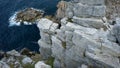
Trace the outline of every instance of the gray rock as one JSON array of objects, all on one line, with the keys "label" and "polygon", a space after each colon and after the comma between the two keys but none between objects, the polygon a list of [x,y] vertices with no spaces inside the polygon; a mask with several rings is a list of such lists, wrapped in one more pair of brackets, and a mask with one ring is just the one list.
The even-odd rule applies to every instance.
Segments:
[{"label": "gray rock", "polygon": [[52,53],[51,50],[51,44],[47,44],[47,43],[41,40],[39,40],[38,43],[40,47],[40,53],[42,57],[42,58],[46,59],[50,57]]},{"label": "gray rock", "polygon": [[0,68],[10,68],[9,65],[4,62],[0,61]]},{"label": "gray rock", "polygon": [[57,30],[57,36],[60,40],[65,41],[65,32],[61,30]]},{"label": "gray rock", "polygon": [[57,59],[61,59],[62,60],[64,56],[64,47],[63,46],[65,45],[62,45],[62,41],[61,41],[58,39],[56,38],[58,37],[52,36],[52,55]]},{"label": "gray rock", "polygon": [[53,23],[53,22],[45,18],[43,18],[39,20],[37,24],[37,25],[39,29],[44,31],[47,32],[50,28]]},{"label": "gray rock", "polygon": [[61,20],[61,25],[63,26],[67,24],[67,22],[68,18],[66,17],[62,19]]},{"label": "gray rock", "polygon": [[106,6],[94,6],[93,11],[94,9],[92,17],[93,16],[97,16],[97,17],[101,16],[101,17],[105,16],[106,12]]},{"label": "gray rock", "polygon": [[19,64],[21,63],[17,61],[13,64],[15,65],[14,68],[23,68],[21,64]]},{"label": "gray rock", "polygon": [[108,36],[107,34],[108,40],[109,40],[113,42],[116,42],[117,41],[117,37],[116,39],[114,32],[113,34],[113,31],[109,31]]},{"label": "gray rock", "polygon": [[65,1],[60,1],[57,6],[58,8],[56,16],[58,19],[65,17],[65,13],[67,6],[67,2]]},{"label": "gray rock", "polygon": [[114,25],[113,29],[110,31],[112,31],[114,36],[116,39],[116,41],[118,41],[120,45],[120,24],[115,24],[117,25]]},{"label": "gray rock", "polygon": [[97,62],[101,64],[100,67],[105,66],[107,68],[119,68],[120,66],[119,59],[108,54],[103,53],[99,53],[95,54],[88,52],[86,52],[86,56],[94,60],[95,61],[99,61]]},{"label": "gray rock", "polygon": [[30,57],[26,57],[24,58],[23,58],[22,62],[23,64],[32,63],[33,61]]},{"label": "gray rock", "polygon": [[104,5],[105,3],[105,1],[103,0],[88,0],[90,1],[86,0],[71,0],[74,2],[79,2],[84,4],[93,5]]},{"label": "gray rock", "polygon": [[35,64],[35,68],[50,68],[52,67],[46,64],[42,61],[40,61]]},{"label": "gray rock", "polygon": [[118,16],[115,21],[116,21],[116,24],[120,24],[120,18]]},{"label": "gray rock", "polygon": [[20,53],[15,50],[11,50],[13,51],[8,51],[7,54],[13,56],[21,56]]},{"label": "gray rock", "polygon": [[[92,17],[90,16],[97,17],[101,17],[105,16],[105,12],[106,8],[105,6],[92,6],[84,5],[80,3],[77,3],[74,7],[73,9],[74,13],[75,16],[80,17]],[[77,10],[77,11],[76,12],[76,10]]]},{"label": "gray rock", "polygon": [[54,34],[57,28],[58,28],[58,24],[57,23],[53,23],[50,28],[49,32],[52,34]]},{"label": "gray rock", "polygon": [[49,34],[44,32],[41,30],[40,32],[41,40],[49,44],[51,44],[51,38]]},{"label": "gray rock", "polygon": [[66,38],[66,47],[67,49],[71,48],[73,44],[72,40],[73,34],[73,32],[67,31],[65,32]]},{"label": "gray rock", "polygon": [[16,60],[14,56],[10,56],[7,60],[7,57],[5,62],[10,63],[15,63],[13,62],[17,61],[17,58]]},{"label": "gray rock", "polygon": [[54,61],[54,68],[61,68],[61,65],[60,60],[59,62],[56,58]]},{"label": "gray rock", "polygon": [[54,34],[56,29],[58,28],[58,24],[57,23],[53,23],[51,20],[44,18],[43,18],[39,20],[37,24],[37,27],[41,30],[45,32],[45,33]]},{"label": "gray rock", "polygon": [[[76,3],[76,4],[73,9],[74,15],[78,17],[88,17],[92,15],[93,11],[93,7],[81,4],[82,3]],[[77,10],[77,11],[76,12],[76,10]]]},{"label": "gray rock", "polygon": [[89,18],[83,18],[73,17],[73,22],[74,22],[82,26],[88,27],[99,28],[103,28],[105,26],[102,20],[102,19]]},{"label": "gray rock", "polygon": [[74,3],[69,2],[65,3],[67,4],[67,7],[65,12],[65,16],[69,18],[72,18],[74,16],[73,11],[73,9]]},{"label": "gray rock", "polygon": [[84,64],[83,65],[82,63],[81,68],[88,68],[88,66]]}]

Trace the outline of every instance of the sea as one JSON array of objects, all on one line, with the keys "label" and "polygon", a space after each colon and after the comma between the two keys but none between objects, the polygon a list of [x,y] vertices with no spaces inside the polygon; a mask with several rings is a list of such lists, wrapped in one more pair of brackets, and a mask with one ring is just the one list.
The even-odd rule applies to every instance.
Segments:
[{"label": "sea", "polygon": [[10,27],[9,24],[9,18],[13,15],[18,11],[22,10],[26,8],[33,8],[37,9],[44,10],[46,15],[54,15],[56,13],[57,7],[56,8],[57,3],[61,0],[0,0],[0,51],[9,51],[14,49],[19,51],[24,48],[27,48],[33,51],[34,51],[38,52],[39,50],[39,46],[37,42],[40,38],[39,32],[40,34],[40,32],[36,25],[36,24],[31,25],[27,25],[13,26]]}]

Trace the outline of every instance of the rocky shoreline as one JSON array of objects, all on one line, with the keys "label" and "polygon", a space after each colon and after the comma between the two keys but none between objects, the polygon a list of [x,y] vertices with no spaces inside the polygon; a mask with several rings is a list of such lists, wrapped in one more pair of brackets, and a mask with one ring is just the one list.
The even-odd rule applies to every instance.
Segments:
[{"label": "rocky shoreline", "polygon": [[[17,59],[17,61],[13,63],[14,68],[120,68],[120,22],[120,18],[115,16],[112,16],[109,18],[108,17],[109,12],[106,12],[107,9],[110,9],[106,4],[105,0],[72,0],[68,2],[64,1],[60,1],[57,7],[58,7],[57,13],[55,19],[54,17],[50,18],[52,16],[48,17],[43,17],[39,19],[38,19],[36,24],[40,31],[40,35],[41,37],[38,42],[38,43],[40,47],[39,52],[40,50],[40,54],[37,54],[37,58],[35,58],[36,53],[31,52],[29,53],[23,50],[23,52],[21,54],[24,54],[22,60],[18,60],[23,63],[19,64]],[[12,68],[8,65],[9,63],[11,64],[15,58],[21,56],[19,52],[17,52],[14,50],[6,53],[11,55],[7,58],[6,57],[1,59],[0,63],[0,67],[5,68]],[[17,18],[21,18],[24,16],[24,12],[23,12],[22,16]],[[29,64],[26,66],[24,66],[27,62]],[[114,17],[114,20],[110,18],[111,18]],[[8,62],[9,58],[11,60]],[[21,64],[25,64],[23,65],[21,67]],[[28,66],[32,66],[30,67],[26,67]],[[16,66],[17,64],[18,66],[18,67]],[[11,56],[12,54],[12,58]]]}]

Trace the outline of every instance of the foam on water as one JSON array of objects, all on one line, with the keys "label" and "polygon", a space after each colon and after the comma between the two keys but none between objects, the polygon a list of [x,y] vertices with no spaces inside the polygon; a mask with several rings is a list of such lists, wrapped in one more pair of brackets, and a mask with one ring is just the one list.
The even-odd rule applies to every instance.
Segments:
[{"label": "foam on water", "polygon": [[9,26],[20,26],[20,22],[17,22],[16,20],[16,16],[17,12],[15,12],[15,14],[9,18]]},{"label": "foam on water", "polygon": [[[23,23],[25,25],[31,25],[36,24],[37,19],[35,22],[31,22],[23,21],[25,22],[19,21],[20,22],[16,21],[17,15],[20,11],[18,11],[14,13],[9,19],[9,27],[14,26],[19,26]],[[42,10],[31,8],[31,9],[44,13],[44,11]],[[22,11],[24,11],[23,9]]]}]

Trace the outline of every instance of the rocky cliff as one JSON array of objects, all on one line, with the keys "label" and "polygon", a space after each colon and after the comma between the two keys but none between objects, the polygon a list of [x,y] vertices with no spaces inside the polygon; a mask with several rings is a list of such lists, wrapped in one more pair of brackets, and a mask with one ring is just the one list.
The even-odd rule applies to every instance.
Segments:
[{"label": "rocky cliff", "polygon": [[52,56],[53,57],[55,58],[54,63],[54,68],[120,68],[120,45],[119,32],[120,27],[119,22],[120,24],[120,20],[118,17],[116,20],[116,24],[114,25],[110,25],[107,20],[106,15],[106,8],[105,1],[103,0],[73,0],[69,2],[63,1],[61,1],[58,6],[59,7],[58,10],[57,17],[62,18],[60,22],[61,24],[60,28],[58,28],[59,24],[52,22],[52,21],[45,18],[40,19],[38,24],[37,25],[40,30],[40,34],[41,38],[38,42],[40,47],[40,52],[42,56],[45,60],[46,59]]}]

